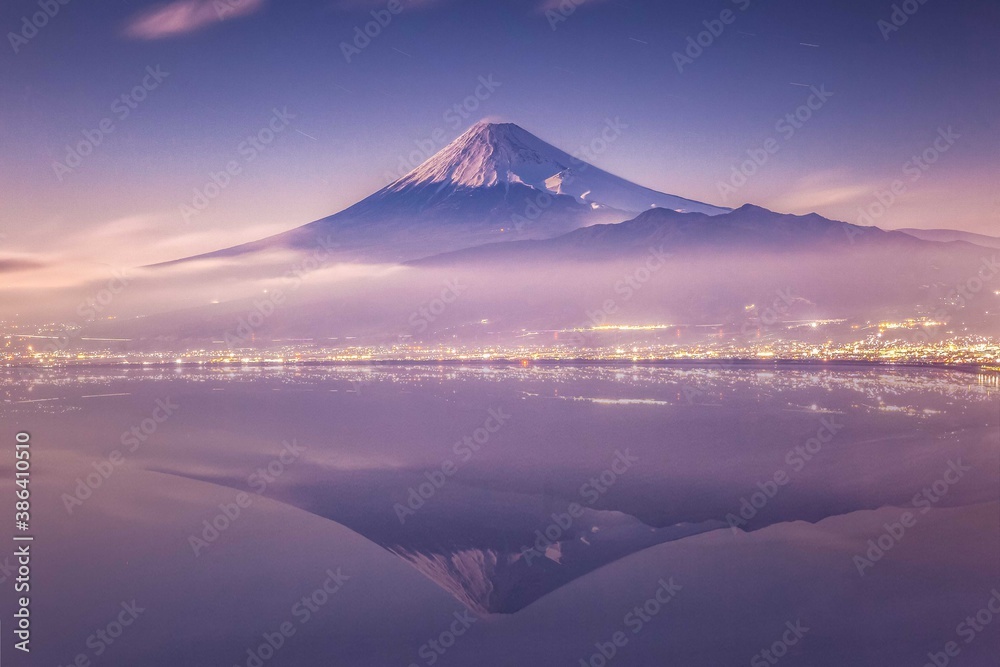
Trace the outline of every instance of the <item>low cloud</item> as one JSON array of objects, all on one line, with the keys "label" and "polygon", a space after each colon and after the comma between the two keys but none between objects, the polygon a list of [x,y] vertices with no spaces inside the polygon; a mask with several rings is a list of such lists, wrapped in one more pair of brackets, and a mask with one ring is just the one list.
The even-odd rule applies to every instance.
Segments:
[{"label": "low cloud", "polygon": [[173,37],[193,32],[207,27],[215,23],[255,13],[263,8],[266,0],[175,0],[177,1],[159,5],[135,15],[126,23],[125,34],[131,38],[143,40],[155,40]]},{"label": "low cloud", "polygon": [[67,261],[82,259],[98,262],[107,262],[117,257],[128,257],[131,267],[154,264],[214,251],[267,237],[287,230],[287,224],[262,224],[242,226],[237,230],[222,228],[196,228],[178,225],[172,213],[145,213],[89,225],[85,229],[66,237],[58,249]]},{"label": "low cloud", "polygon": [[15,249],[0,255],[0,273],[3,277],[0,294],[11,291],[63,289],[76,287],[104,279],[114,271],[132,271],[144,266],[209,252],[270,236],[286,230],[288,226],[279,224],[248,225],[236,231],[220,228],[194,229],[176,224],[176,216],[169,213],[142,213],[127,217],[92,223],[65,234],[52,241],[44,254]]},{"label": "low cloud", "polygon": [[0,274],[29,271],[41,268],[46,265],[42,261],[35,259],[20,257],[8,257],[0,256]]}]

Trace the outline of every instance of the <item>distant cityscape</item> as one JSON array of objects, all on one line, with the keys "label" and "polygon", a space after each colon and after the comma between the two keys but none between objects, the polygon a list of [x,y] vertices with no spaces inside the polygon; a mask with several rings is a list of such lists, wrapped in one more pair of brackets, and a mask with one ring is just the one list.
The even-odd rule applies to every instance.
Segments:
[{"label": "distant cityscape", "polygon": [[[677,341],[685,324],[609,325],[560,330],[497,332],[471,340],[444,332],[441,340],[419,341],[410,336],[397,336],[395,340],[366,341],[359,337],[288,339],[258,337],[237,346],[222,340],[190,345],[187,349],[139,349],[132,339],[83,337],[70,325],[25,326],[2,322],[3,358],[7,365],[57,365],[106,363],[224,365],[377,362],[634,362],[680,361],[687,362],[729,360],[967,365],[990,371],[1000,370],[1000,339],[942,331],[945,323],[920,318],[849,325],[844,320],[788,321],[771,328],[787,331],[804,330],[814,336],[783,337],[776,331],[742,330],[739,335],[716,324],[719,334],[703,334],[693,342]],[[857,331],[857,340],[816,340],[826,327]]]}]

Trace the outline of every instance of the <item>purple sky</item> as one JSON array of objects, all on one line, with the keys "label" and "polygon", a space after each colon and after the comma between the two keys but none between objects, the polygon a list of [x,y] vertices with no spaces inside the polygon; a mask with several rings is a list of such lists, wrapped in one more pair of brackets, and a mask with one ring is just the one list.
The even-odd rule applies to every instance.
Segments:
[{"label": "purple sky", "polygon": [[[6,40],[0,54],[0,224],[1,258],[62,263],[70,272],[86,265],[127,265],[180,257],[262,237],[334,213],[386,184],[394,173],[436,150],[483,116],[512,121],[570,153],[593,140],[610,117],[628,127],[593,163],[650,188],[733,207],[748,201],[786,212],[814,212],[853,222],[898,180],[895,202],[871,221],[883,227],[948,227],[995,235],[1000,227],[1000,195],[996,194],[1000,52],[994,47],[999,8],[976,2],[928,2],[891,31],[891,2],[759,0],[681,1],[579,0],[571,14],[554,0],[435,0],[296,2],[221,0],[222,17],[210,0],[114,3],[68,2],[47,18],[34,0],[12,0],[0,12]],[[721,187],[735,167],[768,144],[772,152],[745,184],[724,196]],[[833,93],[791,132],[777,121],[811,99],[811,85]],[[230,162],[239,172],[195,215],[182,213]],[[376,37],[344,56],[359,27],[374,19],[371,12],[391,18]],[[708,46],[678,67],[677,56],[707,25],[720,34],[701,38]],[[254,147],[243,142],[269,125],[280,128],[271,143]],[[67,145],[98,144],[77,163],[67,159]],[[929,149],[936,162],[925,171],[909,161]]]}]

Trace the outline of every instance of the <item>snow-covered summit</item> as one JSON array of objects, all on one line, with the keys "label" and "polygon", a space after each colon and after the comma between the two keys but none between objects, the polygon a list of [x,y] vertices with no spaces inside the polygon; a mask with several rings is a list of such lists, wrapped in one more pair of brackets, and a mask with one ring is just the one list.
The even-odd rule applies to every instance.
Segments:
[{"label": "snow-covered summit", "polygon": [[525,185],[542,193],[568,195],[593,208],[613,209],[629,213],[639,213],[655,206],[683,212],[697,212],[713,215],[727,213],[727,209],[655,191],[617,177],[549,144],[514,123],[492,123],[481,120],[447,146],[411,172],[386,188],[386,192],[400,192],[414,189],[435,188],[475,188],[517,185]]},{"label": "snow-covered summit", "polygon": [[446,147],[394,184],[394,189],[421,184],[442,183],[473,188],[511,183],[521,183],[537,187],[553,174],[567,170],[574,161],[571,156],[549,145],[512,123],[496,123],[478,122]]}]

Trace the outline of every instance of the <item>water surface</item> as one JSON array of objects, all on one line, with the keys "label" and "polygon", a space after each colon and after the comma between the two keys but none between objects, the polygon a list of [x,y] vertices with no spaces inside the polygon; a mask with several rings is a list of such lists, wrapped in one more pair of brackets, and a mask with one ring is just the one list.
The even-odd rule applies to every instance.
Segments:
[{"label": "water surface", "polygon": [[[922,665],[949,641],[960,642],[962,665],[987,665],[1000,650],[1000,633],[985,630],[966,643],[958,625],[985,606],[1000,581],[1000,448],[997,377],[941,370],[868,368],[474,367],[379,367],[238,370],[98,369],[25,373],[4,378],[2,412],[10,443],[16,430],[31,431],[34,451],[36,652],[32,664],[69,665],[81,652],[96,665],[497,665],[600,664],[622,632],[609,664],[739,665],[775,645],[788,665]],[[97,636],[133,598],[144,611],[111,643]],[[10,472],[1,481],[9,497]]]}]

